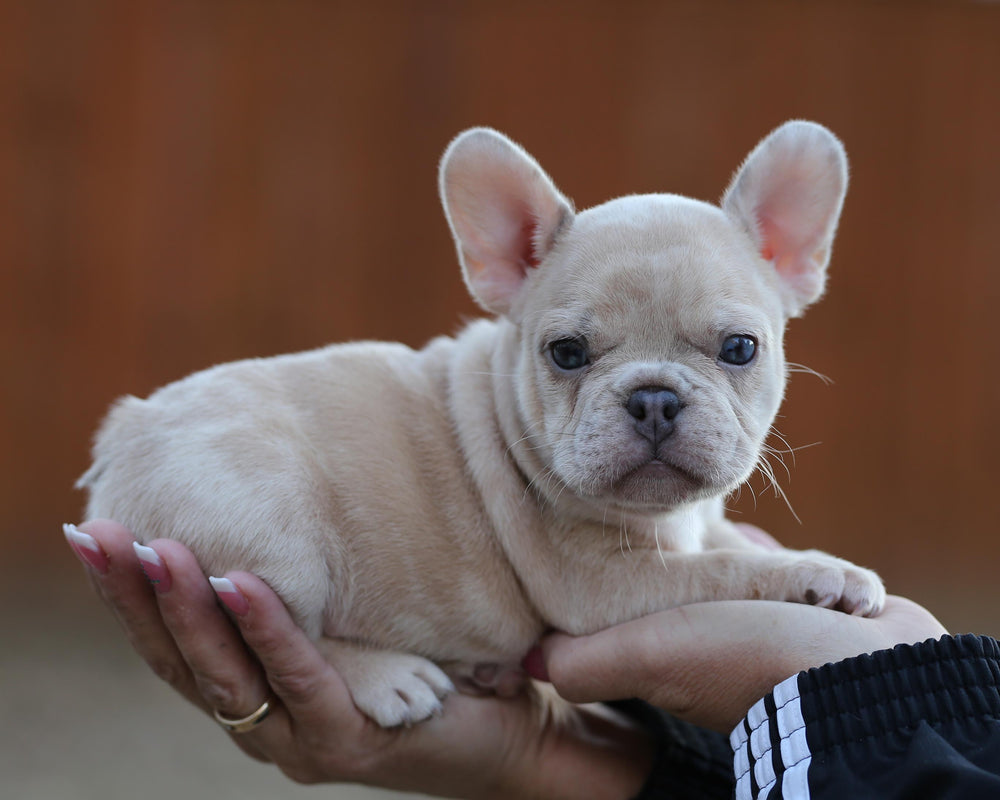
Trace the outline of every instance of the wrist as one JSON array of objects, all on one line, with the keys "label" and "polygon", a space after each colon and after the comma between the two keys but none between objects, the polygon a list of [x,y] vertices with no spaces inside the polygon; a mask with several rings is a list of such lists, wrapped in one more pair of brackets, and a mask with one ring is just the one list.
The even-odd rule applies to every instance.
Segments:
[{"label": "wrist", "polygon": [[516,784],[501,787],[491,796],[499,799],[511,797],[568,800],[585,797],[589,800],[627,800],[639,794],[652,768],[654,746],[649,732],[633,719],[618,710],[599,704],[576,706],[559,701],[546,704],[541,736],[532,749],[523,753],[526,768],[506,771]]}]

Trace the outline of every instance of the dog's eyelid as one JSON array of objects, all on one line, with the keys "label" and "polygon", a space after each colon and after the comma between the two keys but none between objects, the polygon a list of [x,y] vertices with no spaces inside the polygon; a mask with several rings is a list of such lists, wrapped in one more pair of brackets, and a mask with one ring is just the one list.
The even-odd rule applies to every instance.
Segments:
[{"label": "dog's eyelid", "polygon": [[752,340],[758,350],[768,347],[770,336],[765,326],[737,322],[726,325],[721,325],[716,327],[709,347],[717,350],[733,337],[746,337]]},{"label": "dog's eyelid", "polygon": [[564,342],[576,342],[589,350],[590,346],[587,336],[578,333],[564,332],[560,332],[541,336],[538,350],[542,354],[548,353],[556,344]]},{"label": "dog's eyelid", "polygon": [[744,337],[753,340],[759,347],[765,339],[752,330],[748,329],[735,329],[735,328],[721,334],[718,341],[723,342],[734,337]]}]

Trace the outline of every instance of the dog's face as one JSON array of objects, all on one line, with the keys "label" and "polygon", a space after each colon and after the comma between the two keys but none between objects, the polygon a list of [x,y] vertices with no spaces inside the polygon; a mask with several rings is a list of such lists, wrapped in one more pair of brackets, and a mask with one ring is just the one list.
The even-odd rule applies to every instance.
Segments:
[{"label": "dog's face", "polygon": [[651,512],[669,510],[689,501],[731,492],[752,473],[783,394],[785,375],[782,341],[785,322],[821,294],[825,269],[847,179],[841,147],[826,130],[806,123],[790,123],[765,140],[744,164],[719,207],[673,195],[629,196],[576,214],[530,157],[496,132],[477,130],[458,137],[442,164],[442,194],[471,291],[484,306],[507,317],[518,328],[515,389],[527,444],[546,469],[538,487],[572,494],[597,505]]},{"label": "dog's face", "polygon": [[543,448],[551,471],[576,494],[631,507],[664,509],[689,499],[731,491],[751,474],[785,386],[781,336],[785,321],[779,300],[745,235],[736,231],[719,209],[679,197],[659,196],[621,198],[580,214],[549,255],[545,268],[534,271],[517,315],[521,338],[518,384],[523,412],[532,421],[531,445]]}]

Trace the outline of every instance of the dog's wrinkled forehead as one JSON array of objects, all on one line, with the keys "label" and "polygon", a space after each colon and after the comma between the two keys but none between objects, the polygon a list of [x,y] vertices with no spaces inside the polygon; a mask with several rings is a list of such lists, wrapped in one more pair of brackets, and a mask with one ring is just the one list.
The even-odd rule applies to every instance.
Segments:
[{"label": "dog's wrinkled forehead", "polygon": [[634,333],[639,323],[647,334],[684,335],[687,326],[701,333],[706,327],[720,330],[759,322],[760,318],[780,319],[780,309],[771,274],[756,255],[751,239],[715,206],[671,194],[623,197],[580,213],[553,250],[549,274],[541,281],[539,302],[558,310],[570,324],[574,318],[599,320],[602,330],[628,329]]}]

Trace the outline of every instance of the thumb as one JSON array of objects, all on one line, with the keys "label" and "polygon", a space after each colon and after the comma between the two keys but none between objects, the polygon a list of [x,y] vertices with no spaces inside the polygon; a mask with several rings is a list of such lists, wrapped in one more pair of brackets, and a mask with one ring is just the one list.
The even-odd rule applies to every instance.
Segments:
[{"label": "thumb", "polygon": [[[658,693],[664,681],[665,661],[662,654],[671,648],[666,639],[671,626],[658,624],[649,617],[584,636],[575,636],[559,633],[548,634],[541,642],[534,660],[527,663],[531,675],[550,681],[559,694],[571,702],[584,703],[641,697],[646,698]],[[531,665],[541,665],[541,676]]]}]

